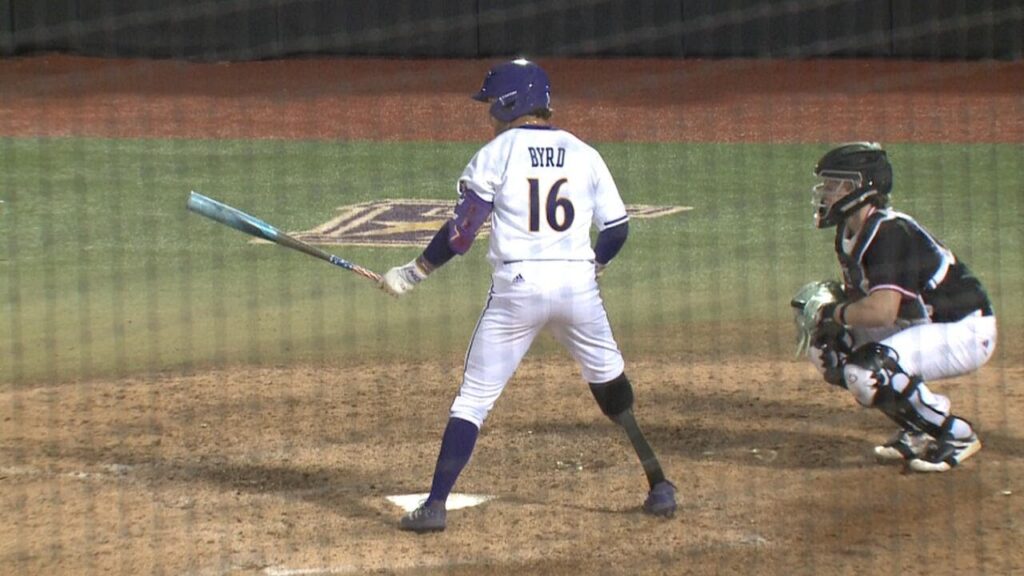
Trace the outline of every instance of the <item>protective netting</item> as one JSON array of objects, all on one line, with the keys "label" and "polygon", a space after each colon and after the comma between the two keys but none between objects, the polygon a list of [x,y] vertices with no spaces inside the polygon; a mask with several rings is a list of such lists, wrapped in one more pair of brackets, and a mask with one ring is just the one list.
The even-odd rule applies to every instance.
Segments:
[{"label": "protective netting", "polygon": [[[8,514],[0,532],[0,572],[15,574],[579,574],[1015,573],[1024,562],[1019,548],[1024,407],[1014,384],[1022,379],[1024,200],[1024,11],[1019,2],[802,1],[348,2],[277,0],[155,2],[0,0],[0,505]],[[552,122],[594,146],[607,164],[630,215],[629,239],[600,279],[601,294],[635,394],[635,418],[679,495],[674,520],[643,517],[644,471],[625,436],[597,407],[573,358],[548,334],[537,339],[483,427],[474,456],[456,485],[447,531],[438,537],[409,539],[395,530],[401,510],[426,492],[469,345],[492,290],[488,223],[467,255],[456,257],[398,301],[366,278],[187,211],[192,190],[249,214],[291,237],[381,274],[418,256],[451,213],[462,168],[493,135],[487,106],[471,100],[491,65],[518,56],[532,58],[551,76]],[[863,139],[882,143],[894,167],[892,205],[911,215],[972,269],[990,296],[1000,327],[996,354],[979,371],[927,384],[975,426],[985,449],[937,481],[877,466],[870,454],[896,430],[880,412],[857,407],[847,391],[825,384],[810,363],[795,360],[791,298],[807,281],[840,279],[831,230],[814,229],[813,165],[833,145]],[[549,193],[550,209],[537,223],[565,222],[565,200]]]}]

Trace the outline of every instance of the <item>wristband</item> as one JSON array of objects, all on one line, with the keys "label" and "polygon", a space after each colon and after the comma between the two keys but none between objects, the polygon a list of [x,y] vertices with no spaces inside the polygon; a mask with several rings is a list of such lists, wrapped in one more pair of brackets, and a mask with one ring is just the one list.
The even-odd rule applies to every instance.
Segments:
[{"label": "wristband", "polygon": [[849,305],[849,302],[845,302],[838,306],[838,311],[836,315],[840,325],[844,326],[848,325],[846,321],[845,316],[846,311]]},{"label": "wristband", "polygon": [[433,272],[436,267],[422,254],[415,259],[412,263],[418,272],[425,278]]}]

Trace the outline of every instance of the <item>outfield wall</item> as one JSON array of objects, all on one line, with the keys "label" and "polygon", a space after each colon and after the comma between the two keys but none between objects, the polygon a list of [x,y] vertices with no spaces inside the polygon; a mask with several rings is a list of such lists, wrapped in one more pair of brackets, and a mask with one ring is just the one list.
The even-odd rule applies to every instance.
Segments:
[{"label": "outfield wall", "polygon": [[359,56],[485,58],[521,54],[532,56],[606,56],[716,58],[792,58],[829,57],[947,59],[1020,59],[1024,53],[1024,0],[794,0],[786,2],[767,0],[560,0],[179,0],[171,3],[163,0],[0,0],[0,57],[54,51],[94,56],[176,58],[211,61],[264,59],[309,54]]}]

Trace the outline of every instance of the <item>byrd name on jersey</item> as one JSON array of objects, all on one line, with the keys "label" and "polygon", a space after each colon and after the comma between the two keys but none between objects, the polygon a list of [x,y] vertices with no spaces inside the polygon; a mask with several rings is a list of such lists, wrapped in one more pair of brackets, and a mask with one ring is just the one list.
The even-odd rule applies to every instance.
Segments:
[{"label": "byrd name on jersey", "polygon": [[565,149],[561,147],[556,148],[550,147],[531,147],[528,147],[532,167],[564,167],[565,155]]}]

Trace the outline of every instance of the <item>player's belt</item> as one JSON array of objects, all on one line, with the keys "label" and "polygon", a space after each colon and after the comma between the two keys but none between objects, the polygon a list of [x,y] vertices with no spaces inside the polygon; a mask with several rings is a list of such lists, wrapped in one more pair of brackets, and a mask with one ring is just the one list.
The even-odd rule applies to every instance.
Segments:
[{"label": "player's belt", "polygon": [[517,260],[508,260],[502,261],[502,264],[505,265],[524,262],[588,262],[593,263],[593,260],[585,259],[521,259]]}]

